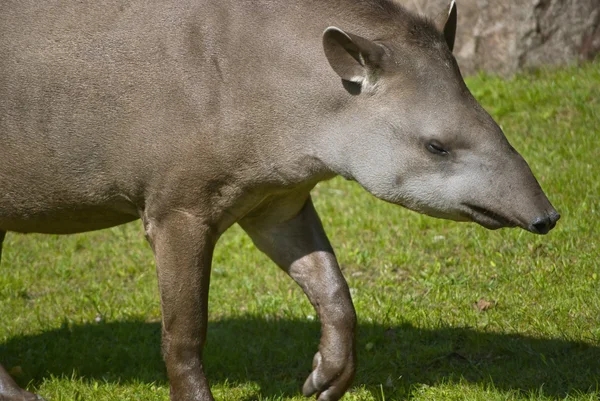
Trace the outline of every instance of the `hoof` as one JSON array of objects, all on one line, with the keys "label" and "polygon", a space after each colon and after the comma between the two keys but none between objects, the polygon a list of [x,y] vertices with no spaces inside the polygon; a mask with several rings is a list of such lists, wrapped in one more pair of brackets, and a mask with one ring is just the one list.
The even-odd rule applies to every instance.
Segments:
[{"label": "hoof", "polygon": [[347,363],[337,364],[328,363],[323,357],[321,352],[317,352],[313,359],[313,370],[305,382],[302,391],[304,396],[308,397],[315,395],[318,401],[336,401],[342,398],[342,397],[351,384],[355,373],[353,360],[352,356]]}]

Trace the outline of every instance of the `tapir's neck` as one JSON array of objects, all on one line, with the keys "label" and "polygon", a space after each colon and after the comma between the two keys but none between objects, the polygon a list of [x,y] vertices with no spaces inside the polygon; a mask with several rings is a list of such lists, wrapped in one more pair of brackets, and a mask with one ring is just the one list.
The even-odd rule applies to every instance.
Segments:
[{"label": "tapir's neck", "polygon": [[[270,7],[280,7],[278,22],[265,24],[264,19],[268,11],[260,6],[237,2],[222,7],[232,6],[225,12],[244,14],[235,30],[228,30],[227,44],[210,42],[210,37],[204,37],[206,48],[220,48],[220,54],[213,58],[211,67],[215,66],[221,79],[218,85],[225,86],[227,93],[221,106],[231,132],[237,136],[233,141],[245,141],[239,146],[229,146],[229,150],[242,160],[251,152],[253,164],[258,157],[260,167],[284,183],[292,184],[298,181],[326,179],[336,174],[348,175],[343,166],[343,154],[350,151],[348,144],[352,139],[344,134],[348,126],[354,124],[351,110],[357,98],[344,88],[341,80],[329,66],[322,47],[322,33],[329,26],[336,26],[369,38],[381,38],[384,32],[394,32],[402,22],[392,21],[387,11],[372,7],[362,7],[351,1],[319,1],[305,0],[296,2],[292,10],[287,2],[274,2]],[[300,19],[297,14],[305,14]],[[231,46],[233,42],[241,46]],[[260,131],[251,132],[255,128]]]}]

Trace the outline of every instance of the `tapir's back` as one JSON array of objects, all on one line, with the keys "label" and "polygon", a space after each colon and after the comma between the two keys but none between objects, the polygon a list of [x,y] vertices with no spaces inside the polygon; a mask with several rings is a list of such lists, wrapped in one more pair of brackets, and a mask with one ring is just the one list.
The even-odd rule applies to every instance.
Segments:
[{"label": "tapir's back", "polygon": [[[80,2],[68,0],[57,2],[33,1],[5,1],[0,4],[0,75],[2,81],[0,101],[2,142],[3,159],[17,152],[48,154],[45,163],[51,163],[53,155],[67,156],[81,153],[84,157],[99,152],[98,146],[116,145],[112,141],[148,115],[156,116],[169,92],[169,75],[175,81],[177,72],[172,69],[165,26],[175,27],[175,24],[160,24],[161,11],[166,19],[173,14],[156,6],[141,6],[143,2],[137,1]],[[14,146],[9,154],[5,146]]]},{"label": "tapir's back", "polygon": [[139,217],[137,206],[142,202],[147,183],[174,150],[168,147],[183,147],[179,142],[167,137],[190,119],[190,106],[181,95],[186,80],[182,77],[181,48],[185,39],[180,31],[187,21],[180,20],[188,13],[186,2],[124,1],[115,0],[98,2],[65,0],[57,2],[25,0],[0,2],[0,229],[21,231],[74,232],[114,225]]}]

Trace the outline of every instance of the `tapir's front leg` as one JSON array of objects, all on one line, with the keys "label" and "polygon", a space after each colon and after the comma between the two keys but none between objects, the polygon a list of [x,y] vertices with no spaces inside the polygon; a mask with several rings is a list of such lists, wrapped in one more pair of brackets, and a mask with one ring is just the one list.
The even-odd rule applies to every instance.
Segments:
[{"label": "tapir's front leg", "polygon": [[185,211],[175,211],[158,219],[144,217],[147,236],[153,248],[156,260],[162,311],[162,335],[163,353],[170,383],[171,401],[214,401],[203,370],[202,359],[202,349],[206,338],[210,271],[212,255],[216,238],[211,229],[199,218]]},{"label": "tapir's front leg", "polygon": [[292,277],[301,286],[318,313],[322,326],[322,335],[318,351],[313,359],[313,370],[303,386],[303,392],[306,397],[316,393],[319,401],[335,401],[342,397],[351,384],[355,371],[355,338],[356,316],[347,284],[340,270],[335,256],[321,224],[320,220],[309,197],[299,213],[290,219],[280,219],[262,215],[257,218],[245,219],[240,223],[252,238],[256,245]]}]

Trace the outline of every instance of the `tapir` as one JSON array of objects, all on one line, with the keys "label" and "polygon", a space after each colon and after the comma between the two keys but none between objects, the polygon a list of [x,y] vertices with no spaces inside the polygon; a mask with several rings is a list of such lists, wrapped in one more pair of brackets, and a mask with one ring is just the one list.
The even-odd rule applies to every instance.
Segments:
[{"label": "tapir", "polygon": [[[5,0],[0,3],[0,240],[6,232],[67,234],[107,228],[140,219],[156,259],[162,315],[162,343],[172,401],[213,401],[201,356],[207,330],[209,282],[213,249],[220,235],[237,222],[259,248],[300,285],[315,308],[321,324],[321,340],[302,392],[321,401],[339,400],[352,383],[356,365],[355,336],[356,316],[349,291],[309,194],[317,183],[338,175],[358,183],[376,197],[434,217],[475,222],[489,229],[517,226],[536,234],[546,234],[560,219],[523,158],[509,143],[500,128],[468,91],[452,53],[457,23],[457,8],[454,0],[439,18],[430,19],[410,13],[393,0],[53,0]],[[20,388],[0,367],[0,400],[35,400],[39,397]]]}]

